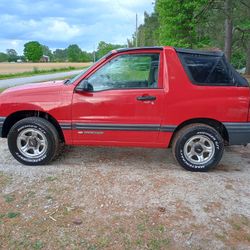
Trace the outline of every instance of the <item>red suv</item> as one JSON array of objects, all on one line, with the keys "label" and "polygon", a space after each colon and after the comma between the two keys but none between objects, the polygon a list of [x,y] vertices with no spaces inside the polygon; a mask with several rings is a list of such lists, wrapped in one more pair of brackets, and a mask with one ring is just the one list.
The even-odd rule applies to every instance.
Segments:
[{"label": "red suv", "polygon": [[185,169],[193,171],[206,171],[218,164],[223,154],[224,145],[233,144],[246,144],[250,141],[249,88],[248,82],[233,69],[221,52],[212,52],[198,51],[168,47],[149,47],[147,48],[119,49],[111,52],[101,59],[86,71],[70,80],[32,84],[11,88],[3,92],[0,96],[0,135],[8,140],[9,149],[13,156],[20,162],[27,165],[38,165],[45,164],[55,158],[62,144],[75,145],[146,147],[163,148],[172,147],[174,157]]}]

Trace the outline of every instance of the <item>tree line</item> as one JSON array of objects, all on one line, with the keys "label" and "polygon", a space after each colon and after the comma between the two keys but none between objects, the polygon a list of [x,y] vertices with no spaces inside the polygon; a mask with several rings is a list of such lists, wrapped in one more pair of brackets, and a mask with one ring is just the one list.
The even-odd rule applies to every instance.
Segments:
[{"label": "tree line", "polygon": [[92,59],[92,53],[86,52],[87,51],[82,51],[78,45],[76,44],[72,44],[67,47],[68,48],[62,49],[57,49],[53,51],[47,46],[41,44],[37,41],[31,41],[24,44],[23,56],[18,55],[18,53],[13,49],[8,49],[7,48],[6,53],[2,52],[0,52],[0,62],[15,62],[19,60],[23,61],[38,62],[40,61],[43,56],[45,56],[49,57],[49,60],[53,62],[63,62],[67,61],[72,62],[90,62]]},{"label": "tree line", "polygon": [[15,62],[19,60],[24,61],[36,62],[40,61],[43,56],[48,56],[50,61],[55,62],[86,62],[95,61],[99,59],[112,50],[118,48],[122,47],[126,47],[126,45],[123,45],[107,43],[103,41],[99,42],[98,46],[96,51],[92,52],[88,52],[84,51],[76,44],[70,44],[67,48],[63,49],[57,49],[53,51],[47,46],[41,44],[37,41],[31,41],[24,44],[23,56],[19,55],[14,49],[7,49],[5,53],[0,51],[0,62]]},{"label": "tree line", "polygon": [[61,62],[67,61],[74,62],[86,62],[97,60],[111,50],[122,47],[135,47],[137,42],[138,46],[162,46],[166,45],[185,48],[223,50],[228,60],[238,69],[246,67],[246,73],[250,75],[250,5],[249,0],[155,0],[154,5],[154,10],[152,14],[144,13],[144,23],[139,26],[137,34],[133,34],[132,38],[127,40],[127,44],[123,45],[107,43],[103,41],[99,42],[97,49],[91,53],[82,50],[77,44],[73,44],[64,49],[57,49],[52,52],[48,46],[42,45],[36,41],[29,42],[24,45],[24,56],[18,56],[14,49],[9,49],[4,53],[0,53],[0,61],[14,61],[18,58],[30,61],[39,61],[42,55],[49,56],[50,61]]},{"label": "tree line", "polygon": [[[146,46],[167,45],[184,48],[205,49],[220,49],[224,51],[227,58],[237,69],[246,67],[246,73],[250,75],[250,4],[249,0],[164,0],[156,0],[153,14],[144,13],[144,23],[139,26],[137,36],[138,42],[138,46]],[[136,32],[132,38],[128,40],[128,46],[133,47],[136,43]]]}]

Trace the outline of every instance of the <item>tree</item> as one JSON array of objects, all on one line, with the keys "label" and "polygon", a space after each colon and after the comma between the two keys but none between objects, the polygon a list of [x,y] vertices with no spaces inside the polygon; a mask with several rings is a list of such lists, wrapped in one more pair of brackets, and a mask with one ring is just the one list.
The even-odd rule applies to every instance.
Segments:
[{"label": "tree", "polygon": [[235,11],[234,19],[233,38],[233,60],[234,58],[234,52],[241,53],[241,61],[243,58],[244,64],[243,66],[246,66],[246,74],[250,75],[250,18],[249,20],[250,12],[250,4],[246,1],[241,0],[240,3]]},{"label": "tree", "polygon": [[67,49],[56,49],[53,53],[53,60],[57,62],[62,62],[67,61]]},{"label": "tree", "polygon": [[69,61],[72,62],[80,62],[81,60],[82,55],[82,51],[79,47],[78,45],[74,44],[70,45],[69,46],[67,49],[67,56]]},{"label": "tree", "polygon": [[246,72],[244,72],[248,75],[250,75],[250,39],[248,40],[247,49],[247,53],[246,68]]},{"label": "tree", "polygon": [[233,33],[233,5],[232,0],[225,0],[224,6],[225,18],[225,45],[224,47],[225,55],[229,61],[231,60],[232,52]]},{"label": "tree", "polygon": [[[159,44],[159,38],[158,29],[159,25],[158,21],[158,17],[157,13],[153,12],[150,16],[147,12],[144,12],[144,23],[139,26],[138,31],[138,35],[137,33],[138,39],[138,45],[139,47],[148,46],[155,46]],[[132,37],[132,39],[127,39],[128,48],[129,47],[135,47],[136,45],[136,33],[134,33]]]},{"label": "tree", "polygon": [[36,41],[32,41],[27,43],[24,45],[24,54],[25,56],[29,61],[36,62],[40,60],[43,54],[43,50],[42,47],[40,43]]},{"label": "tree", "polygon": [[138,29],[138,45],[141,46],[153,46],[158,45],[159,41],[159,37],[158,28],[159,27],[158,16],[155,12],[150,15],[146,12],[144,14],[144,24],[140,25]]},{"label": "tree", "polygon": [[72,45],[71,45],[66,49],[56,49],[53,53],[53,60],[59,62],[63,62],[67,61],[74,62],[90,62],[92,59],[92,54],[81,50],[78,45],[74,44]]},{"label": "tree", "polygon": [[[214,48],[224,50],[226,56],[236,68],[241,68],[246,67],[246,74],[250,74],[250,7],[249,0],[240,0],[236,1],[230,0],[188,0],[155,0],[155,10],[151,15],[144,13],[144,23],[138,27],[138,42],[139,46],[165,45],[170,45],[180,47],[214,49]],[[128,39],[128,47],[135,47],[135,32],[132,39]]]},{"label": "tree", "polygon": [[85,51],[82,51],[81,60],[83,62],[91,62],[93,60],[93,56],[92,53],[89,53]]},{"label": "tree", "polygon": [[51,62],[52,60],[53,62],[53,54],[51,50],[50,50],[48,46],[44,45],[40,45],[42,46],[43,55],[48,56]]},{"label": "tree", "polygon": [[16,51],[17,50],[11,49],[8,49],[6,50],[7,54],[9,63],[10,62],[16,61],[18,59],[18,55]]},{"label": "tree", "polygon": [[136,36],[132,35],[132,39],[127,39],[127,45],[130,49],[131,48],[135,46],[135,37]]},{"label": "tree", "polygon": [[186,47],[190,48],[207,46],[209,43],[209,38],[204,34],[200,28],[205,24],[206,19],[206,15],[204,14],[209,8],[213,1],[205,0],[176,1],[174,0],[157,0],[156,3],[156,10],[158,14],[159,18],[159,34],[160,44],[165,45],[170,45],[180,47]]},{"label": "tree", "polygon": [[210,38],[211,44],[217,47],[224,49],[225,55],[230,62],[237,68],[241,68],[247,65],[247,73],[250,74],[250,59],[250,43],[249,45],[250,37],[250,22],[249,18],[250,14],[250,5],[247,0],[234,1],[230,0],[225,0],[221,1],[214,1],[207,15],[208,17],[208,25],[204,29]]},{"label": "tree", "polygon": [[96,55],[97,55],[97,59],[99,59],[105,55],[109,52],[116,49],[120,48],[125,47],[125,45],[121,45],[115,44],[107,43],[103,41],[99,42]]},{"label": "tree", "polygon": [[2,52],[0,52],[0,62],[7,62],[8,60],[8,55]]}]

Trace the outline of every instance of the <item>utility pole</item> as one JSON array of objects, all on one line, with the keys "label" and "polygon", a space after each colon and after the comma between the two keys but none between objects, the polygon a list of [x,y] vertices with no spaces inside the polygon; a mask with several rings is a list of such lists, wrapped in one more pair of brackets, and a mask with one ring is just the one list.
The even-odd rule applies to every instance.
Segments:
[{"label": "utility pole", "polygon": [[94,47],[93,54],[93,61],[95,64],[96,59],[96,56],[95,45],[94,45],[93,49]]},{"label": "utility pole", "polygon": [[136,47],[138,47],[138,16],[136,12]]}]

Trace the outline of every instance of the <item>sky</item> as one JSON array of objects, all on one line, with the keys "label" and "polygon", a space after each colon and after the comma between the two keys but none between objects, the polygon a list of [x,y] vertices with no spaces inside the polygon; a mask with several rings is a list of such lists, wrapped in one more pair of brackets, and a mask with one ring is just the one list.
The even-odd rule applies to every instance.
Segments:
[{"label": "sky", "polygon": [[126,44],[127,38],[131,38],[135,30],[135,15],[138,13],[139,24],[143,22],[144,11],[151,13],[153,9],[152,0],[41,0],[0,0],[0,22],[1,26],[0,33],[0,51],[3,52],[11,48],[16,50],[19,54],[23,54],[23,45],[28,41],[38,41],[53,50],[57,48],[65,48],[72,44],[78,44],[82,50],[93,51],[98,45],[99,41],[120,44]]}]

